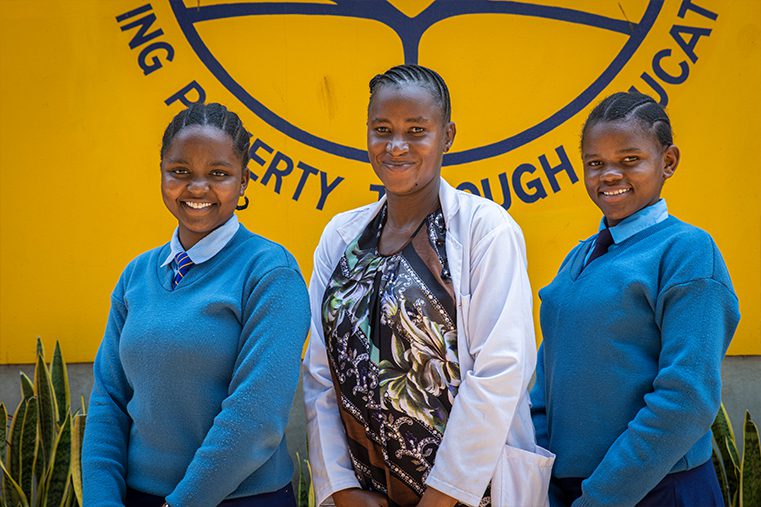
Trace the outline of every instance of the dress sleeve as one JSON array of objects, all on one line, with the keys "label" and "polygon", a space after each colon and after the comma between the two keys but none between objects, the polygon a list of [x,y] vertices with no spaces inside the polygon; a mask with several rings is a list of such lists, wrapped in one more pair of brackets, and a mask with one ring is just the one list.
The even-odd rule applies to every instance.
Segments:
[{"label": "dress sleeve", "polygon": [[477,242],[471,251],[470,274],[470,295],[461,295],[462,314],[468,319],[464,322],[469,351],[474,360],[472,371],[464,372],[436,458],[426,484],[468,505],[478,505],[493,474],[521,398],[526,396],[527,384],[534,368],[536,353],[533,324],[531,291],[526,269],[525,245],[520,229],[511,221],[500,224]]},{"label": "dress sleeve", "polygon": [[609,449],[601,462],[589,478],[582,483],[583,495],[573,503],[573,507],[612,505],[634,505],[648,493],[698,441],[708,433],[721,402],[721,362],[739,321],[739,314],[736,296],[729,287],[711,278],[701,278],[666,288],[657,299],[655,317],[661,331],[662,345],[657,374],[653,383],[653,391],[644,396],[644,405]]},{"label": "dress sleeve", "polygon": [[167,498],[168,504],[186,507],[218,505],[250,475],[269,459],[279,446],[283,437],[298,379],[301,350],[308,328],[308,301],[305,284],[298,270],[291,267],[278,267],[268,272],[256,281],[244,304],[240,351],[232,373],[228,396],[222,403],[220,411],[188,467],[183,478]]},{"label": "dress sleeve", "polygon": [[309,289],[312,317],[310,342],[304,360],[303,386],[312,479],[318,506],[333,493],[344,489],[361,487],[353,471],[344,428],[340,416],[327,356],[322,323],[322,300],[330,277],[337,263],[331,258],[330,251],[334,244],[340,244],[340,240],[331,234],[331,224],[328,224],[315,252],[313,273],[310,282]]},{"label": "dress sleeve", "polygon": [[105,507],[122,506],[126,491],[127,453],[131,420],[127,412],[127,404],[132,396],[132,390],[123,370],[119,353],[120,336],[127,316],[127,307],[123,300],[124,275],[122,275],[111,297],[111,306],[105,333],[94,362],[93,369],[94,382],[87,415],[82,455],[83,501],[84,505],[96,505]]}]

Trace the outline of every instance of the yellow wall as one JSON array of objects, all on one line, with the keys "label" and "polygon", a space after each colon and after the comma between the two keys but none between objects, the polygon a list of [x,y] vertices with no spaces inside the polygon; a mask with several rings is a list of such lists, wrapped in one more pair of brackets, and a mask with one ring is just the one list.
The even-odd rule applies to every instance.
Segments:
[{"label": "yellow wall", "polygon": [[[257,4],[242,3],[250,15],[196,22],[192,27],[221,67],[214,69],[192,44],[169,3],[156,1],[143,13],[118,21],[116,17],[142,6],[145,1],[3,0],[0,13],[0,363],[32,362],[35,338],[60,339],[69,361],[92,361],[104,327],[112,287],[125,264],[138,253],[168,241],[174,225],[159,196],[158,152],[163,128],[182,105],[164,101],[194,80],[204,89],[207,100],[222,102],[241,114],[248,129],[271,149],[258,148],[263,166],[252,160],[249,167],[260,178],[248,188],[253,205],[239,216],[249,228],[286,245],[296,255],[307,278],[311,270],[311,254],[324,225],[334,213],[376,199],[369,186],[378,183],[367,164],[338,155],[300,135],[293,135],[244,105],[241,93],[219,76],[222,68],[239,87],[290,125],[323,140],[362,150],[368,79],[404,59],[401,30],[410,48],[410,31],[432,12],[415,17],[429,2],[391,1],[408,18],[362,19],[337,15],[254,15]],[[761,354],[761,106],[758,95],[761,84],[761,2],[707,0],[652,2],[641,0],[532,1],[548,8],[525,13],[475,14],[445,17],[424,31],[416,53],[421,63],[439,70],[451,88],[458,135],[452,152],[473,160],[444,168],[444,175],[452,184],[490,182],[495,200],[503,202],[499,175],[510,181],[511,211],[525,232],[529,254],[529,272],[535,290],[549,283],[567,250],[595,231],[599,213],[586,196],[582,182],[572,183],[567,171],[557,174],[558,192],[553,192],[540,160],[552,167],[560,163],[558,151],[565,152],[576,175],[582,177],[578,151],[579,129],[587,112],[605,95],[634,85],[642,92],[654,93],[641,76],[646,72],[664,86],[683,159],[677,174],[665,187],[671,213],[710,232],[723,252],[741,302],[742,320],[730,354]],[[579,106],[536,138],[489,154],[466,155],[544,123],[584,94]],[[709,29],[693,46],[697,61],[691,61],[670,34],[674,25]],[[631,38],[621,27],[644,28],[643,16],[655,12],[654,20],[630,58],[606,75]],[[528,194],[533,193],[530,181],[538,177],[548,196],[528,204],[512,190],[515,170],[531,170],[536,172],[522,175]],[[307,164],[325,174],[325,182],[343,178],[318,211],[321,175],[308,175],[299,199],[292,198]],[[130,49],[138,30],[124,26],[151,13],[157,18],[146,35],[160,28],[163,33]],[[294,167],[276,193],[276,177],[261,183],[275,156],[282,170],[291,159]],[[654,69],[653,57],[660,54],[662,71],[674,76],[690,72],[680,84],[665,84]],[[188,0],[187,16],[206,16],[215,2]],[[294,9],[333,8],[331,3],[300,1]],[[150,72],[151,57],[158,60],[157,69]],[[702,8],[719,15],[714,21]]]}]

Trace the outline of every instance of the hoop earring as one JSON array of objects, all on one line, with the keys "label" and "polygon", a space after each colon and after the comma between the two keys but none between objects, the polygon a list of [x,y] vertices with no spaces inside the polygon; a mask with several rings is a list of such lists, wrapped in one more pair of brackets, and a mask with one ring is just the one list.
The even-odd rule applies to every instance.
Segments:
[{"label": "hoop earring", "polygon": [[236,205],[236,207],[235,209],[239,211],[241,210],[245,210],[249,205],[249,199],[248,197],[244,195],[243,198],[244,198],[244,202],[241,206],[241,204]]}]

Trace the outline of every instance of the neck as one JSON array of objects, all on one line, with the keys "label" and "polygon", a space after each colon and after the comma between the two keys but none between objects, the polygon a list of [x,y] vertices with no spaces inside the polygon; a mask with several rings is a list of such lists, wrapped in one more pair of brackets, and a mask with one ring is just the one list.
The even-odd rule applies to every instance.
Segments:
[{"label": "neck", "polygon": [[427,185],[415,193],[403,195],[387,193],[388,212],[386,224],[398,230],[402,230],[412,227],[417,227],[422,220],[438,206],[440,181],[437,177]]}]

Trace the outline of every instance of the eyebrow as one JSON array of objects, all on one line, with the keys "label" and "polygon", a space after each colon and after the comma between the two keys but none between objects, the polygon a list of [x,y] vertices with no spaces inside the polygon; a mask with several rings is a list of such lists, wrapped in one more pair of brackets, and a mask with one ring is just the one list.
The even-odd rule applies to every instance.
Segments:
[{"label": "eyebrow", "polygon": [[[432,121],[431,119],[423,116],[416,117],[412,117],[404,119],[405,123],[428,123]],[[370,120],[371,123],[389,122],[391,121],[385,118],[377,117]]]},{"label": "eyebrow", "polygon": [[[617,154],[622,153],[640,152],[643,151],[639,148],[635,147],[630,147],[626,148],[620,149],[616,151]],[[599,157],[601,155],[594,153],[584,153],[583,156],[584,159],[589,158],[595,157]]]},{"label": "eyebrow", "polygon": [[[220,160],[218,161],[213,161],[208,165],[214,166],[235,167],[235,165],[224,161]],[[182,159],[167,159],[165,163],[172,164],[179,164],[190,165],[186,160]]]}]

